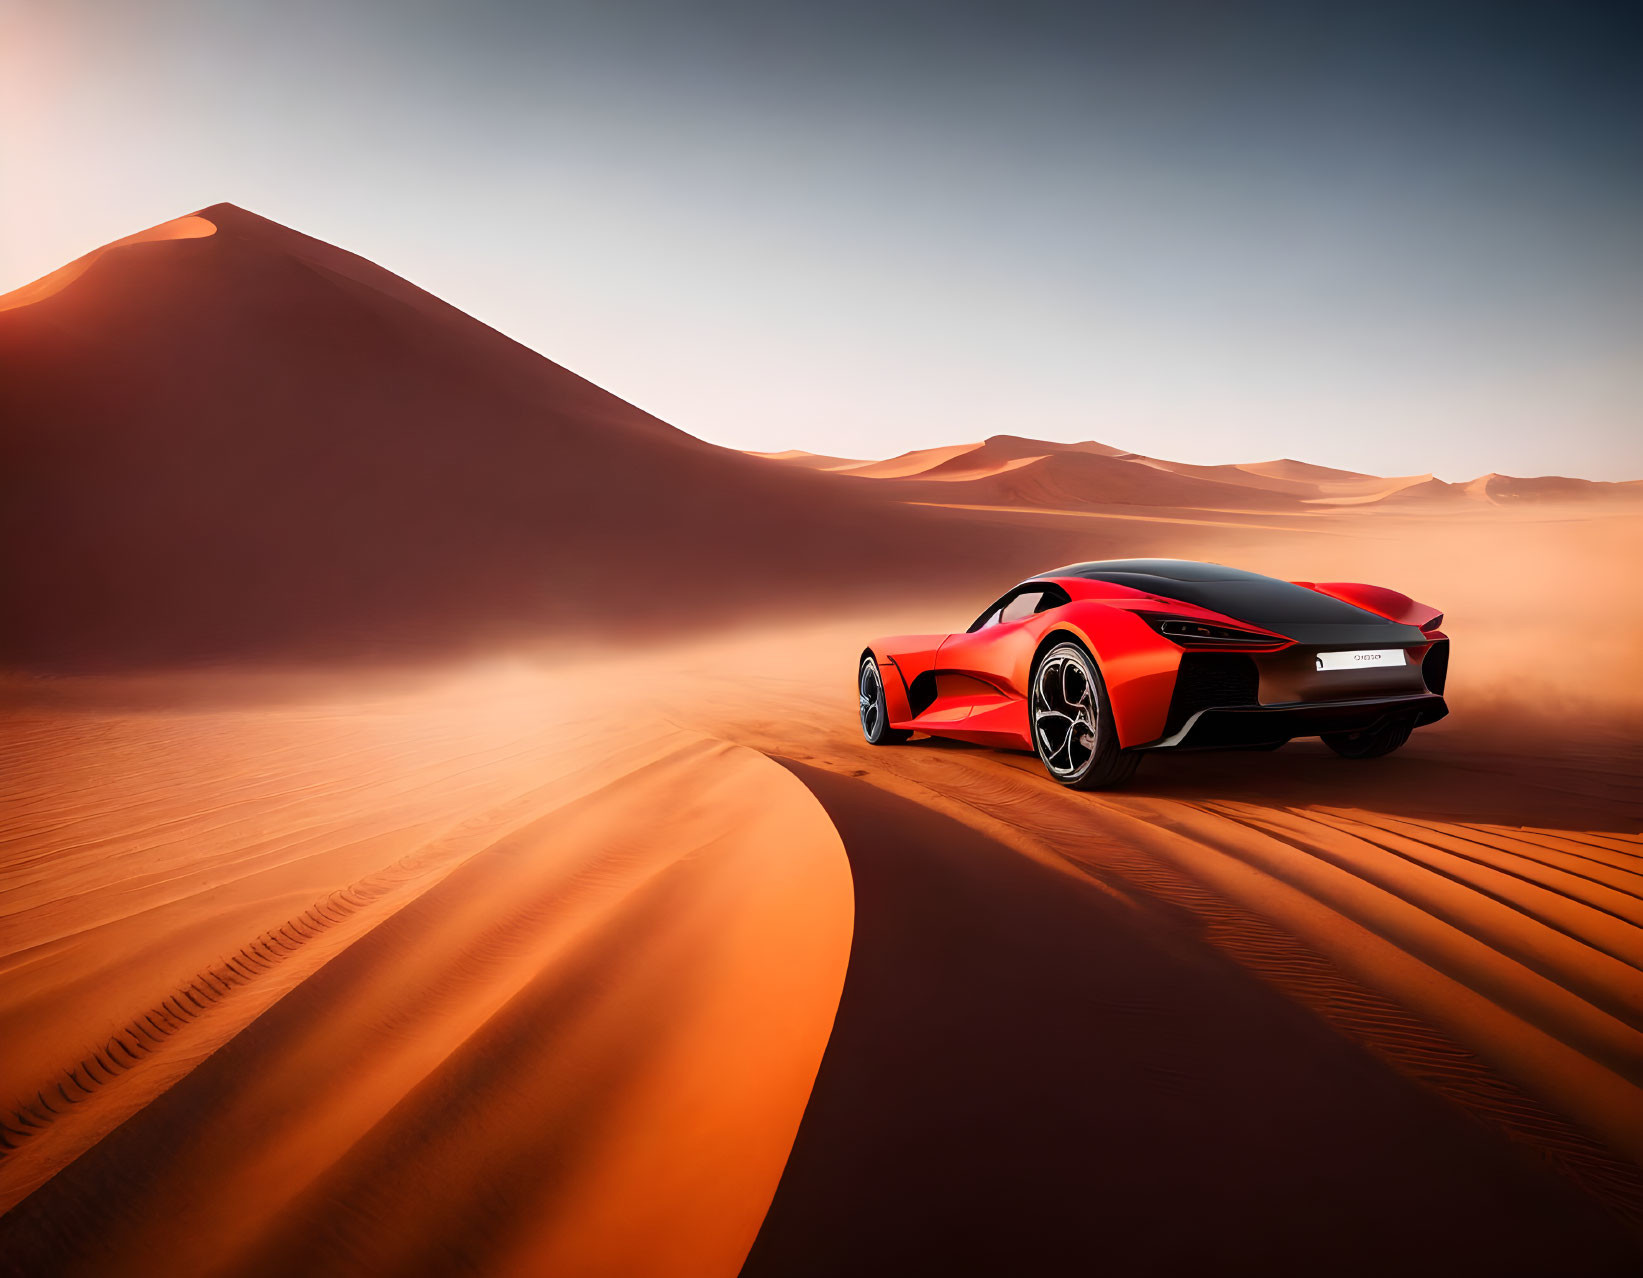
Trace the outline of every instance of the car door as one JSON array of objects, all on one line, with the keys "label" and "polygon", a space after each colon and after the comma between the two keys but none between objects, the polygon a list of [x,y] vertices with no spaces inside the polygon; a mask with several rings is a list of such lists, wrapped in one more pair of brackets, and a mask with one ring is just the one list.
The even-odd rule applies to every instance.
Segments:
[{"label": "car door", "polygon": [[986,740],[1025,737],[1026,672],[1043,627],[1041,613],[1066,601],[1059,589],[1039,583],[1018,587],[995,603],[967,632],[950,636],[938,651],[937,664],[944,674],[966,689],[970,709],[963,724],[967,735]]}]

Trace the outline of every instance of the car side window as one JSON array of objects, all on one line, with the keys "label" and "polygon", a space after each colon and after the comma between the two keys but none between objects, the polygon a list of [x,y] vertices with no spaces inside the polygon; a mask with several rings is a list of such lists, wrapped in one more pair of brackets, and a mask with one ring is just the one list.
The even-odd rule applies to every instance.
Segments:
[{"label": "car side window", "polygon": [[968,628],[967,633],[975,633],[1002,623],[1018,622],[1032,615],[1069,602],[1066,592],[1052,584],[1035,584],[1017,588],[998,600]]},{"label": "car side window", "polygon": [[1048,585],[1042,589],[1041,596],[1033,609],[1034,613],[1043,612],[1067,604],[1071,602],[1070,596],[1060,586]]},{"label": "car side window", "polygon": [[967,628],[967,633],[975,633],[998,624],[1000,619],[1001,606],[993,606]]},{"label": "car side window", "polygon": [[967,628],[967,633],[975,633],[1000,623],[1002,609],[1010,603],[1016,592],[1013,591],[995,602]]},{"label": "car side window", "polygon": [[1020,591],[1000,610],[999,619],[1001,623],[1013,622],[1022,620],[1038,611],[1045,592],[1040,589]]}]

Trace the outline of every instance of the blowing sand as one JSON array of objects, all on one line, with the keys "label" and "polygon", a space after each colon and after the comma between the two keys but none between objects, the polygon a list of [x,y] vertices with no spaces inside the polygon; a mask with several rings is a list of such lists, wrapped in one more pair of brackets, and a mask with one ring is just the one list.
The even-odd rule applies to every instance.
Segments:
[{"label": "blowing sand", "polygon": [[[1061,791],[1030,757],[930,742],[873,750],[858,739],[847,676],[867,630],[959,626],[974,600],[938,599],[821,622],[774,622],[587,659],[502,664],[372,686],[206,675],[12,682],[0,910],[3,1064],[0,1254],[12,1273],[276,1273],[321,1256],[334,1272],[689,1273],[761,1273],[1052,1272],[1100,1257],[1121,1272],[1225,1270],[1229,1254],[1266,1273],[1634,1272],[1643,1195],[1643,751],[1629,647],[1586,644],[1579,664],[1532,660],[1616,606],[1569,591],[1554,618],[1518,614],[1517,597],[1549,593],[1575,549],[1596,565],[1633,552],[1635,523],[1502,515],[1478,526],[1386,519],[1322,541],[1310,526],[1217,528],[1234,561],[1395,580],[1451,609],[1454,715],[1387,760],[1353,765],[1308,742],[1275,753],[1153,759],[1123,794]],[[1452,573],[1453,562],[1496,563],[1500,577]]]}]

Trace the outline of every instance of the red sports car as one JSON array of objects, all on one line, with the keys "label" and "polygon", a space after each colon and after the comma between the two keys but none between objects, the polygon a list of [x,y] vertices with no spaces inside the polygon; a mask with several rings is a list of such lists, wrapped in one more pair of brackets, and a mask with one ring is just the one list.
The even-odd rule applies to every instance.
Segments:
[{"label": "red sports car", "polygon": [[1439,611],[1389,589],[1361,584],[1289,582],[1204,562],[1145,559],[1081,563],[1055,569],[1017,585],[989,606],[964,633],[889,637],[874,641],[862,653],[859,675],[860,718],[870,744],[900,743],[916,732],[1038,753],[1055,780],[1082,790],[1111,786],[1129,779],[1144,754],[1157,750],[1272,749],[1295,737],[1319,736],[1341,756],[1357,759],[1386,755],[1403,744],[1413,729],[1442,719],[1449,646]]}]

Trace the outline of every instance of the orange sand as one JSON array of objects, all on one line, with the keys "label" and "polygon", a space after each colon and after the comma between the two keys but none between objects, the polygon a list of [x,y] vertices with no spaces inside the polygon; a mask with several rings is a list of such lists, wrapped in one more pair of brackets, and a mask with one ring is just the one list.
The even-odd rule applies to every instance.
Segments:
[{"label": "orange sand", "polygon": [[[1634,486],[1487,476],[1466,486],[1357,475],[1291,461],[1205,468],[1008,436],[880,461],[735,454],[694,440],[510,342],[376,266],[225,205],[0,312],[0,415],[12,464],[0,479],[0,1114],[0,1273],[271,1274],[297,1271],[567,1274],[1226,1272],[1379,1274],[1635,1273],[1643,1205],[1643,601],[1620,569],[1643,559]],[[850,671],[868,634],[955,629],[1012,582],[1058,562],[1133,554],[1211,558],[1295,579],[1382,581],[1445,609],[1454,646],[1450,717],[1386,760],[1349,764],[1310,742],[1267,753],[1153,759],[1122,794],[1065,792],[1030,757],[926,741],[874,750],[856,729]]]},{"label": "orange sand", "polygon": [[[624,1272],[729,1273],[747,1252],[775,1186],[828,1033],[850,943],[852,890],[837,835],[802,785],[757,753],[654,723],[628,725],[564,681],[494,674],[362,704],[263,705],[138,714],[20,712],[8,722],[6,771],[20,782],[6,810],[0,1034],[27,1050],[4,1055],[0,1205],[9,1207],[50,1178],[48,1197],[77,1190],[102,1203],[139,1141],[144,1172],[74,1245],[126,1272],[250,1272],[325,1235],[368,1274],[441,1256],[532,1272],[587,1272],[594,1256]],[[461,1223],[479,1209],[488,1222],[481,1238]],[[211,1115],[192,1136],[188,1114]],[[33,1199],[6,1221],[27,1222]]]},{"label": "orange sand", "polygon": [[0,311],[26,306],[42,300],[60,291],[78,279],[108,254],[128,246],[161,241],[200,238],[215,234],[217,227],[209,220],[199,215],[189,215],[168,221],[114,241],[35,281],[0,296]]}]

